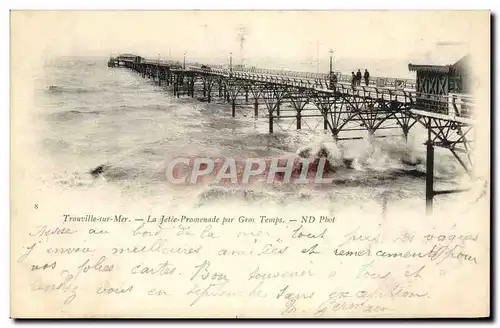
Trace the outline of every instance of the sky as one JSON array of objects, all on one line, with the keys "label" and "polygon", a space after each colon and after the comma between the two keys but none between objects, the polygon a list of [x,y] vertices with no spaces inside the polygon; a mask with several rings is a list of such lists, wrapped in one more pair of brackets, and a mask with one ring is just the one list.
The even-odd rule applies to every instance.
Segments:
[{"label": "sky", "polygon": [[126,52],[154,58],[159,57],[182,60],[185,52],[188,60],[210,60],[220,62],[228,61],[229,53],[233,52],[233,60],[235,64],[258,62],[260,58],[273,59],[273,63],[307,62],[314,63],[319,59],[322,69],[328,62],[331,48],[335,61],[377,59],[388,61],[405,62],[421,56],[435,48],[437,42],[470,42],[475,32],[475,22],[489,17],[488,12],[452,11],[377,11],[197,11],[14,11],[11,15],[11,42],[18,42],[22,48],[45,57],[60,56],[106,56]]}]

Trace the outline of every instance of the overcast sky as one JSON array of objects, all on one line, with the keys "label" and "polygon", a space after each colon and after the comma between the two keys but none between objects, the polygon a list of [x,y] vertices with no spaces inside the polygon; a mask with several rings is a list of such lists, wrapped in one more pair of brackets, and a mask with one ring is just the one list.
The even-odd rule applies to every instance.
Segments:
[{"label": "overcast sky", "polygon": [[[69,11],[21,12],[11,13],[12,42],[25,52],[43,58],[55,56],[107,56],[126,52],[156,58],[160,53],[160,57],[182,60],[185,51],[188,61],[205,61],[219,64],[228,62],[229,52],[233,52],[233,62],[275,68],[298,64],[290,69],[328,71],[329,49],[334,50],[334,61],[337,68],[348,71],[354,68],[374,67],[389,74],[399,74],[407,72],[407,63],[433,50],[438,42],[465,42],[473,40],[478,20],[490,19],[488,12],[452,11],[378,11],[162,11]],[[370,64],[367,60],[381,60],[381,64]],[[397,66],[394,73],[389,72],[393,65]],[[300,66],[308,62],[310,66]]]}]

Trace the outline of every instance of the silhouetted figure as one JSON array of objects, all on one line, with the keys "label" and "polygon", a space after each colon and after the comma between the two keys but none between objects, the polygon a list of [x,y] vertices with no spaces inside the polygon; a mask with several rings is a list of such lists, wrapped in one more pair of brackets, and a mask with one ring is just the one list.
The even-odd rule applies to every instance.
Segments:
[{"label": "silhouetted figure", "polygon": [[360,85],[362,77],[362,75],[360,71],[360,70],[359,68],[356,74],[356,84],[359,85]]},{"label": "silhouetted figure", "polygon": [[337,76],[332,72],[331,74],[330,72],[329,81],[330,79],[329,87],[327,87],[331,90],[334,90],[335,86],[335,85],[337,82]]},{"label": "silhouetted figure", "polygon": [[354,89],[354,85],[355,86],[357,81],[356,80],[356,76],[354,72],[352,72],[352,76],[351,79],[352,77],[351,84]]},{"label": "silhouetted figure", "polygon": [[369,81],[370,75],[367,69],[366,68],[364,74],[363,78],[364,76],[365,85],[367,86],[369,85]]}]

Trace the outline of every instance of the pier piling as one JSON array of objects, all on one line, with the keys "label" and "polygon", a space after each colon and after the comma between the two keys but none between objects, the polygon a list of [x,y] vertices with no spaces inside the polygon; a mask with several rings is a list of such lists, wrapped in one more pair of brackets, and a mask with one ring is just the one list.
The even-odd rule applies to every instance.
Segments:
[{"label": "pier piling", "polygon": [[431,128],[431,120],[430,117],[427,121],[427,130],[428,136],[426,144],[426,190],[425,194],[426,202],[426,211],[427,215],[431,215],[433,210],[434,185],[434,147],[432,139]]},{"label": "pier piling", "polygon": [[431,140],[428,140],[427,143],[426,167],[426,211],[427,215],[431,215],[433,211],[434,184],[434,147]]}]

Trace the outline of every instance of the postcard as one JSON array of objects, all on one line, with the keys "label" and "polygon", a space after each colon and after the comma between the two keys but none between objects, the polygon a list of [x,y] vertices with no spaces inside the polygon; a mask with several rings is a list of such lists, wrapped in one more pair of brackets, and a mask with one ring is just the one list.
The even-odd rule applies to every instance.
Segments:
[{"label": "postcard", "polygon": [[11,11],[11,209],[10,226],[11,318],[443,318],[489,317],[490,306],[490,11],[22,11]]}]

